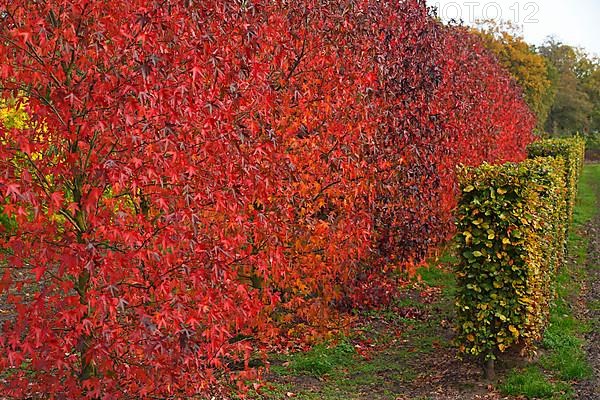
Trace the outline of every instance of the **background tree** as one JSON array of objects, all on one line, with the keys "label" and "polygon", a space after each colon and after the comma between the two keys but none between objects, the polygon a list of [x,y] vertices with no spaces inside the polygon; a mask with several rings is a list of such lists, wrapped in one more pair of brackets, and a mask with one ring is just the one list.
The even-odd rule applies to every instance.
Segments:
[{"label": "background tree", "polygon": [[[4,127],[4,129],[23,128],[27,120],[27,115],[22,108],[16,106],[14,99],[4,100],[0,99],[0,127]],[[4,214],[4,208],[2,203],[0,203],[0,235],[5,235],[14,228],[14,221]]]},{"label": "background tree", "polygon": [[522,89],[526,101],[536,116],[539,129],[543,128],[553,103],[556,91],[554,66],[542,56],[536,52],[535,48],[528,44],[515,26],[509,23],[498,24],[493,21],[486,21],[481,23],[475,31],[483,40],[484,45],[495,54],[501,65],[507,69]]},{"label": "background tree", "polygon": [[538,49],[539,53],[548,59],[557,72],[557,84],[556,95],[545,126],[547,132],[553,135],[571,135],[577,132],[588,135],[598,130],[597,114],[600,107],[600,87],[598,77],[598,71],[599,67],[598,60],[592,58],[583,50],[562,43],[550,38]]},{"label": "background tree", "polygon": [[588,98],[592,105],[590,114],[589,115],[589,135],[593,135],[597,136],[600,132],[600,61],[595,57],[594,59],[586,59],[584,72],[581,76],[581,84],[583,91],[588,94]]}]

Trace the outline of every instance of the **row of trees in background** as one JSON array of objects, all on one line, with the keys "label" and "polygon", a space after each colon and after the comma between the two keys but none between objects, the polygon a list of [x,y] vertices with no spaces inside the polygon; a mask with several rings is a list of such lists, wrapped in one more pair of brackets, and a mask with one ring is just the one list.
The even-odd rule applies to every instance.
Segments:
[{"label": "row of trees in background", "polygon": [[486,46],[497,56],[500,63],[508,69],[518,83],[523,88],[525,99],[538,118],[538,130],[553,136],[565,136],[578,132],[590,138],[600,133],[600,60],[587,54],[584,50],[560,42],[550,38],[540,47],[528,45],[515,27],[509,24],[499,25],[486,21],[476,31],[483,39]]},{"label": "row of trees in background", "polygon": [[567,133],[580,132],[585,135],[600,132],[600,60],[590,57],[585,51],[550,39],[538,50],[550,63],[553,69],[556,93],[551,111],[545,123],[546,131],[554,135],[563,135]]}]

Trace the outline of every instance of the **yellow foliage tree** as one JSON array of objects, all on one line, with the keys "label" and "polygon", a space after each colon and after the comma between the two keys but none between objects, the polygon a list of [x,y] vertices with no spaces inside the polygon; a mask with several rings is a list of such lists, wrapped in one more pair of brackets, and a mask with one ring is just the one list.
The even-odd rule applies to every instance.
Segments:
[{"label": "yellow foliage tree", "polygon": [[23,128],[25,125],[28,118],[27,114],[23,109],[22,105],[17,105],[14,101],[8,100],[0,100],[0,122],[4,127],[9,129],[14,128]]},{"label": "yellow foliage tree", "polygon": [[545,57],[537,53],[534,48],[527,43],[515,27],[509,24],[498,25],[492,21],[485,21],[474,31],[481,36],[487,48],[495,54],[499,61],[511,74],[517,83],[523,90],[525,100],[538,118],[538,129],[543,127],[553,103],[556,92],[555,75],[554,67]]},{"label": "yellow foliage tree", "polygon": [[[0,99],[0,127],[4,127],[5,129],[18,128],[23,128],[25,125],[28,117],[22,106],[18,105],[13,101]],[[0,203],[0,234],[9,230],[13,224],[12,220],[3,213],[3,207]],[[0,141],[4,139],[0,133]]]}]

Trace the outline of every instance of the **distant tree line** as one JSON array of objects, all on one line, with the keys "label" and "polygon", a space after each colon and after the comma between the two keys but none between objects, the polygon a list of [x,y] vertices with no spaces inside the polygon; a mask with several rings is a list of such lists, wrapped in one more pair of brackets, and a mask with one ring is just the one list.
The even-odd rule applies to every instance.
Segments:
[{"label": "distant tree line", "polygon": [[498,58],[501,64],[510,71],[517,82],[522,88],[525,99],[538,118],[538,131],[541,135],[556,136],[564,136],[579,133],[588,138],[588,145],[597,146],[600,129],[600,60],[582,49],[565,44],[553,38],[548,38],[542,46],[530,46],[515,27],[509,24],[498,24],[486,21],[476,29],[486,45]]}]

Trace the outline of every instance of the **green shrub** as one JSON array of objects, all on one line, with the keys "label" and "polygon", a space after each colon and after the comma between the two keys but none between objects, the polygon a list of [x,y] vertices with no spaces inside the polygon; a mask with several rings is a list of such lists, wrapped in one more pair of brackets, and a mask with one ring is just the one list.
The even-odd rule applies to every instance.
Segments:
[{"label": "green shrub", "polygon": [[567,219],[565,218],[566,196],[564,177],[564,161],[559,158],[548,157],[497,166],[485,164],[477,168],[461,168],[458,175],[463,194],[459,203],[457,219],[459,258],[457,277],[458,338],[463,353],[492,359],[515,343],[523,343],[526,350],[535,348],[534,343],[540,340],[548,318],[549,304],[553,297],[554,276],[563,259]]}]

